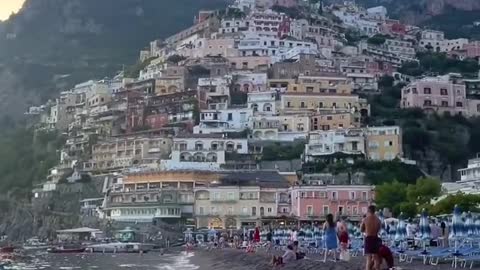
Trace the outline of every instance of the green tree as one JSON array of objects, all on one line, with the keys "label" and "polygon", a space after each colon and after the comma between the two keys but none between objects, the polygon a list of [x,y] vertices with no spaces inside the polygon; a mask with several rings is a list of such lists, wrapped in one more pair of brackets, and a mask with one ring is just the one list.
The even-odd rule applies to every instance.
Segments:
[{"label": "green tree", "polygon": [[384,183],[376,187],[376,199],[375,201],[379,208],[386,208],[384,207],[390,208],[392,212],[396,215],[400,213],[401,211],[400,207],[402,203],[406,202],[407,196],[407,185],[396,180],[389,183]]},{"label": "green tree", "polygon": [[187,57],[176,54],[174,54],[172,55],[167,58],[167,62],[174,63],[172,64],[177,64],[182,61],[186,59],[186,58]]},{"label": "green tree", "polygon": [[407,190],[407,201],[420,205],[429,204],[431,200],[439,196],[441,191],[441,184],[439,180],[431,178],[420,178],[415,185],[408,185]]},{"label": "green tree", "polygon": [[372,37],[368,38],[367,41],[369,44],[378,45],[383,45],[385,43],[386,39],[386,37],[382,35],[377,34]]},{"label": "green tree", "polygon": [[480,203],[480,195],[467,194],[463,194],[459,193],[454,195],[449,195],[436,203],[430,207],[430,213],[433,215],[447,214],[451,214],[455,205],[458,205],[462,211],[467,211],[478,212]]}]

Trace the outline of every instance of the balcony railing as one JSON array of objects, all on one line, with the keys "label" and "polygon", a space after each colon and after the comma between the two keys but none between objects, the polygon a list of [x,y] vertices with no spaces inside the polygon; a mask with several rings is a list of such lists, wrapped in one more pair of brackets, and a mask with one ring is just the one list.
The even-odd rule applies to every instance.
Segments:
[{"label": "balcony railing", "polygon": [[237,203],[238,201],[237,199],[233,199],[219,198],[215,198],[210,200],[211,203]]}]

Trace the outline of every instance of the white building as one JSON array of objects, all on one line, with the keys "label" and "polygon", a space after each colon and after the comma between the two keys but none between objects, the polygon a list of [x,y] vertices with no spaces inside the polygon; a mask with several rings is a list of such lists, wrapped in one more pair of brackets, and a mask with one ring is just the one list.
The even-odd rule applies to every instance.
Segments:
[{"label": "white building", "polygon": [[342,21],[345,26],[353,28],[369,36],[372,36],[380,32],[381,22],[376,20],[361,17],[361,13],[355,12],[355,13],[344,10],[334,10],[333,13],[336,16]]},{"label": "white building", "polygon": [[308,142],[305,146],[305,151],[304,153],[306,161],[313,161],[317,158],[330,158],[335,154],[344,155],[347,161],[352,162],[355,156],[366,156],[364,131],[361,129],[337,129],[339,130],[320,131],[310,132],[308,138]]},{"label": "white building", "polygon": [[181,170],[185,169],[196,170],[221,170],[222,166],[226,164],[226,156],[229,154],[248,154],[248,143],[247,139],[230,139],[221,134],[195,134],[191,135],[179,135],[174,139],[172,151],[170,160],[162,160],[161,165],[162,169],[169,170]]},{"label": "white building", "polygon": [[249,34],[245,36],[245,38],[241,40],[238,45],[238,49],[240,56],[270,56],[272,59],[272,63],[278,62],[287,59],[287,54],[291,49],[295,48],[302,49],[306,52],[311,53],[317,52],[318,47],[315,43],[298,40],[288,39],[281,39],[274,37],[261,37],[263,36]]},{"label": "white building", "polygon": [[249,92],[247,101],[248,105],[248,108],[252,109],[254,115],[262,114],[263,115],[272,115],[277,114],[277,106],[276,102],[277,92],[275,91],[267,91],[265,92]]},{"label": "white building", "polygon": [[480,156],[477,156],[477,158],[471,159],[468,162],[467,168],[459,169],[460,177],[460,181],[453,183],[446,183],[442,184],[442,187],[447,194],[455,194],[459,192],[467,194],[480,194]]},{"label": "white building", "polygon": [[383,19],[384,21],[387,17],[387,8],[386,8],[383,6],[379,6],[375,7],[369,8],[367,10],[367,14],[369,18],[382,21]]},{"label": "white building", "polygon": [[421,33],[421,38],[419,43],[420,47],[425,48],[429,48],[437,52],[448,52],[454,50],[459,50],[463,48],[463,46],[469,43],[469,40],[464,38],[454,39],[450,40],[445,38],[444,33],[440,31],[432,30],[423,30]]},{"label": "white building", "polygon": [[167,65],[161,58],[157,58],[152,60],[148,66],[144,69],[140,71],[139,78],[137,79],[141,80],[144,80],[158,78],[162,77],[162,72],[166,69]]},{"label": "white building", "polygon": [[210,134],[214,133],[237,132],[241,132],[245,130],[248,126],[249,121],[253,114],[253,110],[249,108],[227,108],[229,109],[213,110],[202,110],[200,114],[200,124],[194,127],[194,134]]},{"label": "white building", "polygon": [[239,71],[233,74],[234,80],[234,89],[237,91],[242,91],[247,93],[252,92],[260,92],[267,91],[267,73],[257,73],[243,72]]}]

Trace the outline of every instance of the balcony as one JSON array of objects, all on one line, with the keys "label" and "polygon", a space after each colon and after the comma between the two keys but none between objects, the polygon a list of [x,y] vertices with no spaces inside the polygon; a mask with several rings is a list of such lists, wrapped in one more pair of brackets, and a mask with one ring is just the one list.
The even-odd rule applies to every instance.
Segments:
[{"label": "balcony", "polygon": [[237,199],[233,199],[219,198],[215,198],[210,200],[211,203],[231,203],[233,204],[238,202],[238,200]]},{"label": "balcony", "polygon": [[276,203],[276,199],[274,198],[260,198],[260,202],[263,203]]}]

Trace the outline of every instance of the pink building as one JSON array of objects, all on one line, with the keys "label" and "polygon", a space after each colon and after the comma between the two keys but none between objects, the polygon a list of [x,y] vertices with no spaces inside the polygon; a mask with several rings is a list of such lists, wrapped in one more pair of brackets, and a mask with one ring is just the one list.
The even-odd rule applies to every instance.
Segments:
[{"label": "pink building", "polygon": [[463,49],[464,49],[466,53],[466,57],[471,58],[480,57],[480,41],[471,41],[470,43],[466,44],[464,44]]},{"label": "pink building", "polygon": [[367,211],[368,206],[372,204],[375,196],[374,190],[374,186],[358,185],[326,185],[322,186],[294,186],[291,190],[292,214],[301,220],[323,220],[327,214],[331,213],[335,216],[342,215],[346,215],[353,219],[359,220]]},{"label": "pink building", "polygon": [[448,112],[453,115],[456,114],[469,115],[466,94],[466,87],[462,84],[455,84],[444,78],[430,77],[415,81],[406,86],[402,91],[401,108],[420,108],[427,111],[441,113]]}]

